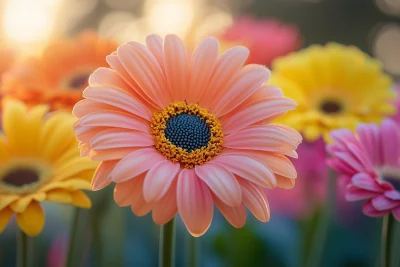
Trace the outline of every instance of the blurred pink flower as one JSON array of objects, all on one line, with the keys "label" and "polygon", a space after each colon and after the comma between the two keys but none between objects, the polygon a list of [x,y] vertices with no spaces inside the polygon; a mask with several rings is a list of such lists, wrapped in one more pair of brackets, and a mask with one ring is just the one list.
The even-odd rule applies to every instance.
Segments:
[{"label": "blurred pink flower", "polygon": [[394,103],[397,109],[397,110],[396,114],[391,117],[399,124],[400,124],[400,83],[397,83],[394,88],[397,94],[397,95],[396,99]]},{"label": "blurred pink flower", "polygon": [[400,166],[399,162],[400,152],[400,127],[392,119],[386,119],[380,126],[373,124],[360,124],[355,135],[349,129],[342,129],[334,131],[330,134],[333,140],[333,144],[327,146],[328,151],[332,154],[332,158],[328,160],[328,164],[341,175],[340,179],[342,184],[346,185],[346,199],[349,201],[366,200],[363,206],[363,213],[372,217],[379,217],[387,214],[392,213],[395,218],[400,221],[400,193],[394,186],[399,185],[400,179]]},{"label": "blurred pink flower", "polygon": [[66,251],[68,239],[64,236],[59,236],[55,238],[50,247],[47,256],[47,266],[50,267],[63,267],[64,265],[66,255]]},{"label": "blurred pink flower", "polygon": [[301,43],[299,30],[294,26],[282,24],[276,20],[263,20],[250,17],[240,17],[229,27],[223,32],[219,38],[223,47],[226,48],[236,45],[244,45],[250,49],[250,55],[246,63],[252,63],[265,65],[269,66],[274,59],[280,56],[283,56],[299,48]]},{"label": "blurred pink flower", "polygon": [[298,178],[293,189],[289,190],[278,188],[271,190],[265,190],[272,210],[276,211],[277,213],[294,218],[300,218],[308,216],[318,208],[324,202],[326,189],[327,175],[328,168],[325,162],[326,156],[324,141],[320,139],[314,142],[303,142],[298,149],[299,158],[292,161],[297,171]]}]

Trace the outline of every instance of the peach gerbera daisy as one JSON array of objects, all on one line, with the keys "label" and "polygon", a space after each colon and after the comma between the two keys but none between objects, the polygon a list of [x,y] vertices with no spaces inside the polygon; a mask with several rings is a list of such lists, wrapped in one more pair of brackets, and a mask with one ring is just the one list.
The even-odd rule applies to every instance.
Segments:
[{"label": "peach gerbera daisy", "polygon": [[116,49],[117,45],[114,41],[101,39],[95,32],[87,30],[72,39],[60,41],[47,47],[40,58],[26,58],[20,62],[16,63],[14,67],[4,74],[2,93],[6,96],[20,100],[31,106],[44,103],[50,106],[51,110],[62,109],[71,110],[74,104],[82,98],[82,91],[87,85],[88,76],[97,68],[103,66],[107,66],[105,59],[106,56]]},{"label": "peach gerbera daisy", "polygon": [[74,105],[73,114],[79,119],[73,127],[80,142],[81,153],[101,162],[92,181],[92,189],[98,190],[115,181],[114,199],[119,206],[131,206],[132,212],[141,217],[151,211],[156,224],[165,224],[179,212],[189,232],[195,237],[205,233],[211,224],[214,204],[234,227],[242,227],[246,219],[245,205],[261,221],[268,221],[270,216],[268,202],[262,188],[284,187],[291,188],[297,175],[295,169],[286,156],[297,157],[295,150],[301,141],[299,133],[289,127],[269,122],[295,107],[296,103],[283,97],[281,90],[266,84],[271,71],[260,65],[243,65],[250,53],[246,47],[234,47],[218,56],[219,44],[215,38],[205,38],[191,54],[185,48],[181,40],[174,35],[168,35],[163,41],[159,36],[151,35],[147,38],[146,47],[134,41],[121,45],[116,52],[106,58],[111,68],[99,68],[89,77],[89,85],[83,94],[85,99]]},{"label": "peach gerbera daisy", "polygon": [[12,65],[15,59],[16,55],[15,51],[12,49],[8,47],[6,47],[0,46],[0,84],[1,82],[3,73],[7,71]]}]

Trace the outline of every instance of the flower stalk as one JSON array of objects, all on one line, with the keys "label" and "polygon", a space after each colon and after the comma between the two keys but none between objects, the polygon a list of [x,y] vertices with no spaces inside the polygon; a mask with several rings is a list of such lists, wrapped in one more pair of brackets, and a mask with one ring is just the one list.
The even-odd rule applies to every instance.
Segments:
[{"label": "flower stalk", "polygon": [[166,224],[161,226],[160,228],[159,259],[159,267],[173,267],[175,264],[175,218],[173,218]]},{"label": "flower stalk", "polygon": [[28,236],[21,230],[20,229],[17,233],[17,265],[15,266],[20,267],[28,267],[29,261],[30,260],[29,257],[30,253],[29,251]]},{"label": "flower stalk", "polygon": [[393,239],[393,226],[394,220],[393,215],[389,214],[383,217],[382,225],[382,229],[381,250],[381,266],[384,267],[390,267],[391,265],[391,254]]}]

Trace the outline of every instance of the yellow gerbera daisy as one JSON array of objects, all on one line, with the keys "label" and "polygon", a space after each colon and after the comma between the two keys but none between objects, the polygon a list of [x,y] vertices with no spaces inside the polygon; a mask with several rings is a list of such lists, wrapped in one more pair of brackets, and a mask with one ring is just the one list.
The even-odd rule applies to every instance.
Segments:
[{"label": "yellow gerbera daisy", "polygon": [[20,102],[8,100],[4,104],[2,126],[4,133],[0,135],[0,234],[4,229],[13,214],[16,214],[16,220],[20,228],[28,235],[33,236],[40,233],[44,225],[44,213],[39,203],[46,200],[55,202],[71,204],[80,207],[87,208],[91,207],[91,201],[81,189],[90,189],[90,181],[97,164],[85,158],[80,157],[78,146],[72,127],[75,120],[69,113],[57,112],[47,116],[48,106],[40,105],[28,110],[26,106]]},{"label": "yellow gerbera daisy", "polygon": [[374,122],[379,123],[385,116],[395,113],[395,107],[392,103],[396,93],[391,89],[392,82],[389,76],[384,74],[380,63],[355,47],[342,45],[334,43],[330,43],[324,46],[315,45],[296,53],[275,60],[273,64],[273,73],[271,83],[281,88],[287,97],[295,100],[298,104],[297,109],[287,113],[280,121],[293,127],[302,132],[307,141],[314,141],[322,135],[327,140],[329,131],[338,128],[347,128],[354,129],[359,122]]}]

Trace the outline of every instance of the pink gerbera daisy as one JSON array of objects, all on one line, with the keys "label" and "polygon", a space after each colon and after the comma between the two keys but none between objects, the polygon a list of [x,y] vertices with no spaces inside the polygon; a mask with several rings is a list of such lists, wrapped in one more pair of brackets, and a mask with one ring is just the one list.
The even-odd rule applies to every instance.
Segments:
[{"label": "pink gerbera daisy", "polygon": [[99,190],[112,182],[116,183],[114,193],[115,202],[121,206],[130,206],[134,214],[142,216],[152,211],[153,220],[158,224],[166,224],[179,212],[189,232],[195,237],[205,233],[212,222],[214,203],[229,222],[236,227],[242,227],[246,219],[245,205],[261,221],[269,221],[269,206],[262,188],[293,187],[296,170],[286,156],[297,157],[295,150],[301,141],[299,133],[288,127],[268,122],[295,108],[296,103],[283,97],[281,90],[266,84],[271,71],[260,65],[243,65],[250,53],[246,47],[234,47],[219,55],[219,42],[214,38],[206,38],[190,54],[185,48],[181,40],[173,35],[166,36],[165,40],[151,34],[146,41],[146,46],[133,42],[121,45],[116,52],[106,58],[111,68],[99,68],[89,77],[89,87],[82,93],[85,99],[74,105],[73,114],[79,119],[75,125],[77,138],[80,142],[81,153],[101,162],[91,184],[94,190]]},{"label": "pink gerbera daisy", "polygon": [[400,154],[400,126],[390,119],[386,119],[380,126],[373,124],[360,124],[357,129],[356,134],[347,129],[334,130],[331,134],[333,144],[327,146],[328,150],[333,156],[327,163],[340,174],[341,183],[347,186],[346,199],[350,201],[364,200],[366,201],[363,207],[364,214],[373,217],[377,217],[392,213],[395,218],[400,221],[400,192],[395,187],[399,185],[400,173],[400,166],[399,162]]}]

